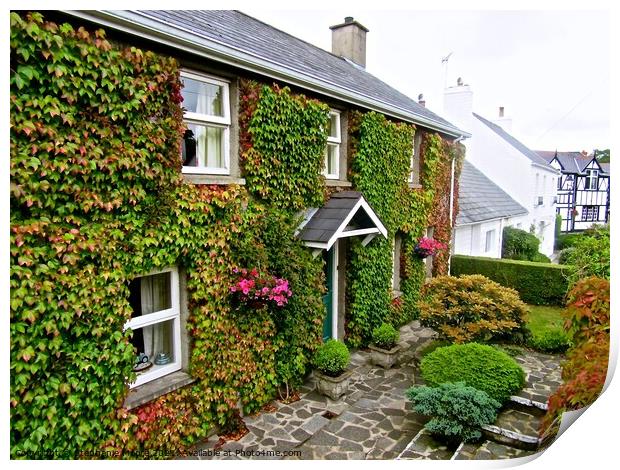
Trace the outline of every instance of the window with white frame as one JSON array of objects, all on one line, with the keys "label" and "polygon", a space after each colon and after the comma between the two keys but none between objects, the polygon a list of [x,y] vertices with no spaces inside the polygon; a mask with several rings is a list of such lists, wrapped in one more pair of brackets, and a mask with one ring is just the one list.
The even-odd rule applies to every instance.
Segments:
[{"label": "window with white frame", "polygon": [[340,119],[340,112],[333,110],[331,110],[329,114],[329,125],[327,143],[325,153],[324,174],[327,179],[339,179],[339,171],[340,149],[341,140]]},{"label": "window with white frame", "polygon": [[130,294],[129,301],[133,311],[131,319],[125,324],[125,329],[130,329],[134,332],[131,340],[136,352],[136,361],[133,369],[137,374],[137,380],[129,386],[133,388],[181,369],[182,365],[181,355],[180,295],[178,270],[174,267],[138,277],[131,281],[129,286]]},{"label": "window with white frame", "polygon": [[598,170],[592,170],[592,169],[587,171],[587,175],[585,183],[585,189],[590,190],[594,190],[598,189],[598,178],[599,174]]},{"label": "window with white frame", "polygon": [[492,230],[486,231],[485,236],[485,253],[489,252],[493,250],[495,246],[495,235],[496,231],[494,229]]},{"label": "window with white frame", "polygon": [[231,121],[230,114],[229,91],[229,84],[225,81],[194,72],[182,71],[181,76],[184,113],[184,120],[186,127],[182,153],[184,173],[229,175],[230,171],[229,138]]}]

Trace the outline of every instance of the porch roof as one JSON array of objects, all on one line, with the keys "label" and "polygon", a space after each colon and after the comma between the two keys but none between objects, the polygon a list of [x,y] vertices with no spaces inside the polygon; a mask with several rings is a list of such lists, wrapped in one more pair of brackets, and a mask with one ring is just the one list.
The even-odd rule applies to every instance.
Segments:
[{"label": "porch roof", "polygon": [[364,246],[377,235],[380,234],[387,238],[387,230],[375,212],[363,197],[362,192],[352,191],[345,191],[333,194],[323,207],[309,210],[304,221],[299,228],[299,238],[308,246],[313,248],[329,250],[339,238],[355,236],[365,236],[363,242]]}]

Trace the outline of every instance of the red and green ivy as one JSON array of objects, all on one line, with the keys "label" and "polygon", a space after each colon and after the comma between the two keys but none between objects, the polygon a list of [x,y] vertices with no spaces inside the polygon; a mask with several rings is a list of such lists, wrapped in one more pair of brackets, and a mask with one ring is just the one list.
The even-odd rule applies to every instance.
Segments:
[{"label": "red and green ivy", "polygon": [[[446,246],[450,244],[451,235],[450,210],[450,197],[452,165],[454,159],[455,182],[458,180],[464,154],[461,146],[452,144],[435,133],[422,133],[419,160],[422,188],[410,187],[408,180],[415,132],[420,132],[413,125],[393,122],[376,112],[354,113],[349,120],[351,179],[355,188],[361,191],[388,229],[388,240],[376,239],[364,248],[357,239],[350,242],[347,293],[347,341],[354,346],[367,345],[372,330],[386,321],[398,326],[414,319],[417,314],[417,302],[426,274],[425,264],[415,252],[416,245],[428,227],[434,227],[434,239]],[[392,302],[392,239],[397,232],[404,238],[401,250],[401,302]],[[433,264],[433,274],[447,274],[448,249],[436,254]],[[455,186],[455,201],[459,189]],[[455,204],[454,214],[459,210]]]},{"label": "red and green ivy", "polygon": [[[300,385],[309,370],[309,359],[322,340],[324,277],[321,257],[315,258],[294,236],[301,210],[322,205],[326,192],[321,172],[329,106],[285,88],[241,79],[239,113],[240,164],[247,187],[193,185],[182,180],[179,150],[184,129],[178,63],[174,59],[133,47],[112,46],[104,32],[45,21],[41,14],[11,14],[11,246],[11,456],[22,457],[78,456],[99,450],[127,453],[189,448],[217,427],[235,421],[239,403],[247,413],[256,411],[276,396]],[[436,134],[424,134],[421,189],[409,189],[406,180],[415,127],[392,122],[375,113],[354,113],[351,120],[351,180],[385,221],[391,236],[397,231],[404,232],[403,301],[390,302],[391,242],[377,239],[364,249],[355,241],[350,252],[347,335],[350,344],[360,344],[385,317],[398,324],[413,318],[415,301],[424,278],[423,264],[411,252],[427,225],[435,226],[435,238],[447,244],[450,234],[445,196],[449,189],[449,162],[457,150]],[[179,266],[187,288],[187,333],[191,340],[189,371],[195,382],[131,411],[122,407],[133,375],[134,351],[124,325],[131,316],[128,284],[137,276],[172,265]],[[287,281],[293,294],[284,305],[253,306],[235,301],[229,290],[239,278],[234,269],[252,268]],[[439,258],[434,270],[445,272],[445,259]]]}]

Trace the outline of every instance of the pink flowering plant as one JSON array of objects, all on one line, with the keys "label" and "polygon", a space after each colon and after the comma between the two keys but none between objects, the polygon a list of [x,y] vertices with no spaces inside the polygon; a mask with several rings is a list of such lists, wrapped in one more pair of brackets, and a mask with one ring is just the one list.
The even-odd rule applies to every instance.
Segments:
[{"label": "pink flowering plant", "polygon": [[230,291],[241,302],[257,305],[264,305],[271,302],[279,307],[285,306],[292,295],[288,280],[283,279],[266,273],[261,273],[255,268],[250,270],[234,268],[233,272],[238,275],[238,280],[230,287]]},{"label": "pink flowering plant", "polygon": [[440,250],[447,249],[446,245],[431,238],[422,237],[418,242],[414,249],[415,253],[422,258],[425,258],[429,256],[433,256]]}]

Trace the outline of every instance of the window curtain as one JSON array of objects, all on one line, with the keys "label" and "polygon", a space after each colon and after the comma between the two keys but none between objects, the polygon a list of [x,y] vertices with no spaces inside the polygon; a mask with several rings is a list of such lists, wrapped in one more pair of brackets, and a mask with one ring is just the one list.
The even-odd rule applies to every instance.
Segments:
[{"label": "window curtain", "polygon": [[[141,279],[141,314],[145,315],[169,308],[168,293],[170,286],[169,276],[163,275],[154,275],[145,277]],[[169,337],[169,322],[168,321],[143,327],[144,351],[150,361],[154,360],[156,355],[161,352],[165,352],[169,354],[166,338]]]}]

